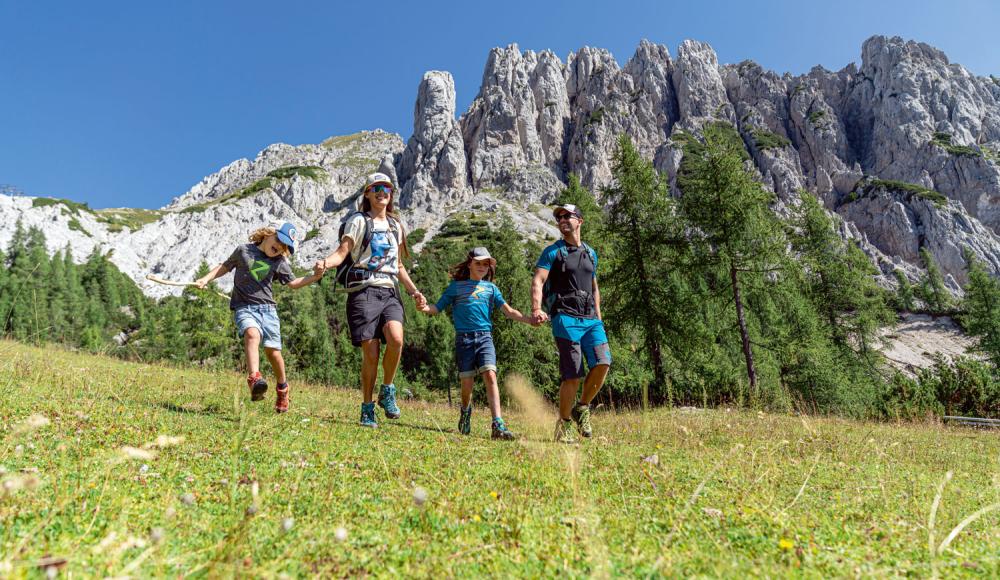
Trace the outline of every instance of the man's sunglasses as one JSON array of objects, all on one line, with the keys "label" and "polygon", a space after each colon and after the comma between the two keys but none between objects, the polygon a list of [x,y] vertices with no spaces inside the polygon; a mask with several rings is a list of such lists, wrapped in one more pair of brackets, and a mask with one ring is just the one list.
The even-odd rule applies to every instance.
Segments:
[{"label": "man's sunglasses", "polygon": [[568,213],[563,213],[556,216],[556,220],[559,221],[567,220],[573,217],[578,217],[574,214],[570,213],[566,212]]},{"label": "man's sunglasses", "polygon": [[391,186],[383,184],[376,184],[371,186],[368,191],[375,193],[385,193],[392,196],[393,190]]}]

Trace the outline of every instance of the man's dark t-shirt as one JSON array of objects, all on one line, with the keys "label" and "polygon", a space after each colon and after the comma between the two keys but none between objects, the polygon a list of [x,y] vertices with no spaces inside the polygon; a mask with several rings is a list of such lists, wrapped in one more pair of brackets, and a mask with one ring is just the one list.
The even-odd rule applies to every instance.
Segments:
[{"label": "man's dark t-shirt", "polygon": [[[593,281],[596,277],[598,260],[596,252],[586,246],[570,246],[563,240],[559,240],[544,249],[537,262],[535,267],[551,271],[548,278],[551,289],[557,296],[552,314],[564,314],[578,318],[591,319],[596,318],[596,306],[593,294]],[[560,257],[560,249],[565,249],[565,260]]]},{"label": "man's dark t-shirt", "polygon": [[276,280],[284,286],[294,279],[294,274],[288,261],[282,256],[270,258],[252,242],[238,247],[223,264],[228,269],[234,272],[234,286],[229,307],[234,310],[248,305],[275,304],[271,286],[272,280]]}]

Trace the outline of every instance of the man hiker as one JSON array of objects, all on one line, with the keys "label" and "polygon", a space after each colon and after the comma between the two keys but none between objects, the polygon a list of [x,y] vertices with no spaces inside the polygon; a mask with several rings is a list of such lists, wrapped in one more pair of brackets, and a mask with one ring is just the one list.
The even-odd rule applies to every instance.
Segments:
[{"label": "man hiker", "polygon": [[[576,440],[572,430],[574,420],[579,433],[584,437],[591,437],[590,404],[603,385],[611,363],[611,355],[605,330],[601,317],[601,303],[596,273],[598,261],[596,252],[581,240],[582,215],[574,204],[559,205],[553,211],[562,239],[544,249],[537,262],[532,285],[532,316],[537,324],[551,318],[553,334],[559,351],[559,364],[561,376],[559,414],[555,435],[557,441],[571,443]],[[585,376],[582,397],[576,402],[580,381]],[[590,371],[585,373],[584,360]]]}]

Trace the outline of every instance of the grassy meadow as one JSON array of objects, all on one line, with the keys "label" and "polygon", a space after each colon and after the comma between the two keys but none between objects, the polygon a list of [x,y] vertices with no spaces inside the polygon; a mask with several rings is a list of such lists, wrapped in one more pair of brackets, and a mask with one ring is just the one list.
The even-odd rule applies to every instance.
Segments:
[{"label": "grassy meadow", "polygon": [[488,411],[477,405],[471,437],[456,433],[457,409],[441,404],[402,400],[403,418],[372,431],[357,427],[360,397],[356,389],[337,389],[292,383],[292,408],[286,416],[273,413],[273,387],[265,402],[250,404],[243,376],[140,364],[0,340],[0,577],[180,576],[467,576],[724,577],[1000,576],[1000,496],[1000,440],[997,433],[936,425],[876,424],[730,410],[660,409],[645,413],[596,411],[594,438],[573,446],[550,443],[555,411],[524,384],[512,380],[506,387],[521,409],[508,412],[508,424],[524,438],[514,443],[490,441]]}]

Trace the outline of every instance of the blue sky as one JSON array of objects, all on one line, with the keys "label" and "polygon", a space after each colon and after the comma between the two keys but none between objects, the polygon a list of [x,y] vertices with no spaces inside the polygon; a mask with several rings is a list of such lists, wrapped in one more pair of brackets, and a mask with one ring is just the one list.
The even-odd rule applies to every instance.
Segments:
[{"label": "blue sky", "polygon": [[672,56],[684,38],[712,43],[723,63],[751,59],[779,72],[803,73],[817,63],[834,70],[859,59],[861,42],[873,34],[897,35],[930,43],[978,75],[1000,74],[999,6],[986,1],[919,2],[839,0],[835,2],[656,2],[623,0],[612,2],[325,2],[201,1],[141,2],[23,2],[0,0],[0,184],[13,184],[30,195],[48,195],[88,202],[93,207],[160,207],[233,159],[252,156],[272,142],[317,143],[329,136],[379,127],[409,137],[417,86],[424,70],[448,70],[455,76],[460,114],[475,97],[490,47],[517,42],[522,49],[551,49],[562,57],[584,45],[606,47],[624,64],[642,38],[669,46]]}]

